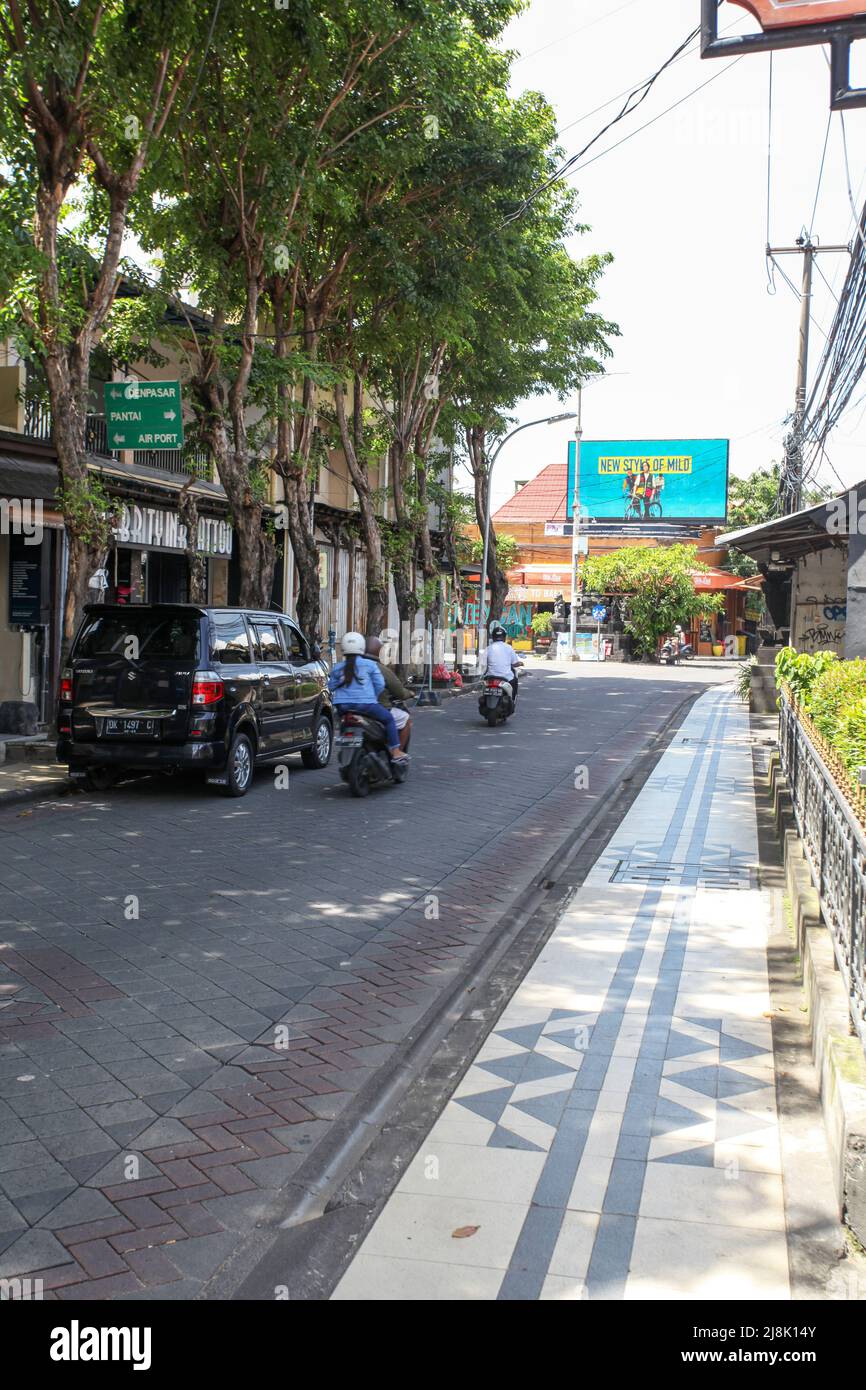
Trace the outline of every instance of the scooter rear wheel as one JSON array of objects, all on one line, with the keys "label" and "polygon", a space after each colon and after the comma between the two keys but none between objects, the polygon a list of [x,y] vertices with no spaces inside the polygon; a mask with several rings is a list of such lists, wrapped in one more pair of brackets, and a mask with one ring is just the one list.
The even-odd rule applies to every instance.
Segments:
[{"label": "scooter rear wheel", "polygon": [[369,794],[371,787],[370,779],[364,758],[355,758],[348,770],[348,782],[351,793],[357,797],[365,797]]}]

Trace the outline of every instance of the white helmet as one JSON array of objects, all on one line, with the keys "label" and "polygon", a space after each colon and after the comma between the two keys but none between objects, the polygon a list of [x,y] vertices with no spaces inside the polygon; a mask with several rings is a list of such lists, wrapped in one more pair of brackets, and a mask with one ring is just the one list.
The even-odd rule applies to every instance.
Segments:
[{"label": "white helmet", "polygon": [[353,655],[364,655],[366,648],[366,640],[365,636],[357,632],[347,632],[343,637],[341,643],[342,652],[344,656]]}]

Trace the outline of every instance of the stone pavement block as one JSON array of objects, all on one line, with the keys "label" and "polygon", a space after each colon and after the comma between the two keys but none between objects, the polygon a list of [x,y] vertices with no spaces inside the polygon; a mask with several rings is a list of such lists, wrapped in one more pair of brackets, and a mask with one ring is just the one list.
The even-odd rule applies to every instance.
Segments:
[{"label": "stone pavement block", "polygon": [[30,1230],[23,1234],[7,1248],[0,1258],[0,1278],[7,1278],[31,1273],[36,1270],[69,1264],[73,1258],[59,1241],[49,1230]]},{"label": "stone pavement block", "polygon": [[130,1270],[116,1275],[78,1282],[68,1287],[57,1289],[57,1297],[62,1301],[104,1301],[126,1293],[139,1293],[142,1289],[141,1283]]},{"label": "stone pavement block", "polygon": [[149,1226],[139,1230],[132,1230],[108,1237],[109,1245],[122,1256],[130,1251],[148,1248],[159,1244],[184,1238],[186,1231],[184,1226],[173,1220],[166,1220],[166,1213],[162,1213],[163,1223],[156,1226]]},{"label": "stone pavement block", "polygon": [[113,1203],[102,1193],[93,1189],[79,1188],[40,1220],[39,1227],[55,1231],[86,1224],[95,1221],[114,1218],[116,1213]]},{"label": "stone pavement block", "polygon": [[152,1248],[127,1251],[125,1257],[130,1268],[143,1284],[149,1286],[159,1286],[179,1280],[183,1278],[177,1268],[161,1249]]}]

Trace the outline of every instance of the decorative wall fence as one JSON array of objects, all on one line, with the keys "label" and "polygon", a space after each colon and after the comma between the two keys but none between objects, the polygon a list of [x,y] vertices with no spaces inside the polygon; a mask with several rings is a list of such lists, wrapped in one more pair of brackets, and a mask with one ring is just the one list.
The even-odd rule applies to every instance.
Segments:
[{"label": "decorative wall fence", "polygon": [[866,832],[819,750],[816,739],[807,730],[791,701],[782,693],[780,707],[780,750],[782,767],[790,786],[796,822],[820,901],[821,911],[832,936],[838,967],[846,983],[853,1023],[866,1049],[866,852]]}]

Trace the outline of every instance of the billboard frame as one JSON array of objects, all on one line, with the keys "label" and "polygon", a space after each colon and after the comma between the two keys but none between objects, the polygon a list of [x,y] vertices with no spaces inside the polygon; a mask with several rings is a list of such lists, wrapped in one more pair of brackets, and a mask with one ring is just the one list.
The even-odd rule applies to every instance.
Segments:
[{"label": "billboard frame", "polygon": [[[726,525],[731,465],[731,442],[729,438],[698,438],[688,441],[694,443],[720,442],[725,444],[725,516],[665,518],[665,527],[690,527]],[[586,515],[581,515],[580,526],[631,526],[637,531],[648,524],[645,520],[626,523],[622,518],[600,517],[594,516],[587,510]],[[576,441],[571,440],[568,446],[568,460],[566,480],[567,491],[566,502],[567,513],[572,510],[566,521],[573,522],[573,482],[576,463]],[[612,441],[594,439],[582,441],[582,446],[599,443],[614,443],[618,445],[634,445],[646,443],[666,443],[675,441],[666,439],[649,440],[624,438]]]},{"label": "billboard frame", "polygon": [[[851,88],[851,48],[855,40],[866,38],[866,9],[862,15],[831,22],[813,24],[795,23],[753,34],[724,38],[719,38],[719,16],[720,0],[701,0],[701,58],[736,56],[804,46],[829,45],[831,52],[831,109],[840,111],[866,107],[866,88]],[[745,0],[734,1],[755,13]]]}]

